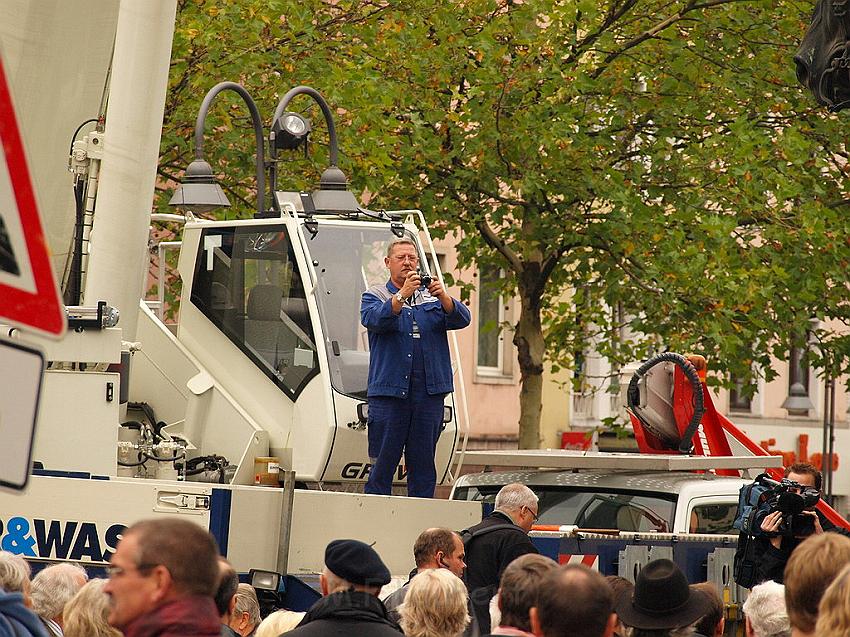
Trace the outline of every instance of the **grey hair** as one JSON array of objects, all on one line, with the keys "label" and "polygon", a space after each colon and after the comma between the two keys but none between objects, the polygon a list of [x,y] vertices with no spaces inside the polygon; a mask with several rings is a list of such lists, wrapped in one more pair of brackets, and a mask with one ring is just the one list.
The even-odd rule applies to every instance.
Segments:
[{"label": "grey hair", "polygon": [[537,504],[539,498],[532,490],[525,485],[518,483],[511,483],[503,487],[496,496],[495,503],[495,509],[502,511],[516,511],[525,506],[529,507]]},{"label": "grey hair", "polygon": [[255,633],[255,637],[277,637],[283,633],[286,633],[296,628],[305,615],[305,612],[297,612],[289,610],[277,610],[268,615],[259,625]]},{"label": "grey hair", "polygon": [[390,257],[396,245],[407,244],[414,246],[416,249],[416,243],[409,236],[405,236],[392,241],[388,244],[387,249],[386,256]]},{"label": "grey hair", "polygon": [[70,601],[88,580],[88,576],[84,568],[74,563],[59,563],[47,567],[37,573],[32,581],[31,590],[32,606],[35,613],[44,619],[54,619],[63,615],[65,604]]},{"label": "grey hair", "polygon": [[30,580],[31,570],[30,566],[22,556],[5,551],[0,551],[0,588],[8,592],[19,592],[23,593],[27,583]]},{"label": "grey hair", "polygon": [[771,580],[754,586],[743,605],[743,610],[750,623],[756,637],[789,637],[791,633],[790,621],[786,610],[785,593],[785,586]]},{"label": "grey hair", "polygon": [[234,609],[234,614],[248,613],[249,621],[251,626],[255,627],[259,624],[261,620],[259,604],[255,590],[250,584],[240,583],[237,588],[236,597],[236,601]]},{"label": "grey hair", "polygon": [[351,588],[354,586],[350,582],[332,572],[331,570],[325,567],[323,574],[327,583],[329,593],[332,593],[346,590]]}]

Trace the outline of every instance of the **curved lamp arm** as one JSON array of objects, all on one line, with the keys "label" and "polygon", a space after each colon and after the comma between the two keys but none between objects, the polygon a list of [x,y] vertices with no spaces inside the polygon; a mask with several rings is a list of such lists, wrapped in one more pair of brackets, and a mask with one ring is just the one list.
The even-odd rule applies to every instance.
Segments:
[{"label": "curved lamp arm", "polygon": [[330,155],[329,160],[331,166],[337,166],[338,158],[338,147],[335,126],[332,114],[329,106],[323,97],[315,90],[306,86],[298,86],[288,91],[282,98],[278,104],[271,122],[275,122],[282,116],[291,100],[298,95],[302,94],[306,94],[313,98],[321,108],[328,129],[329,137],[329,151]]},{"label": "curved lamp arm", "polygon": [[265,181],[264,136],[262,126],[262,122],[259,111],[254,101],[244,88],[239,84],[227,81],[218,84],[208,91],[200,107],[196,121],[194,141],[195,151],[195,160],[203,160],[203,132],[205,120],[212,101],[219,93],[225,90],[231,90],[240,95],[250,111],[256,139],[256,169],[257,191],[257,209],[260,214],[265,213]]}]

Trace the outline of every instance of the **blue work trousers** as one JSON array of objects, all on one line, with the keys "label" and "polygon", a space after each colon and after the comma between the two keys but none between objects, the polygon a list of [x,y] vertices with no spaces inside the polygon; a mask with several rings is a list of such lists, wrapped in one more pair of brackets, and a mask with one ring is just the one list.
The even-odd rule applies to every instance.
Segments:
[{"label": "blue work trousers", "polygon": [[375,396],[368,398],[368,436],[369,456],[377,459],[371,468],[365,488],[365,493],[389,495],[395,473],[403,452],[406,464],[408,496],[433,498],[436,482],[435,457],[436,445],[441,432],[444,398],[445,394],[429,395],[426,389],[425,376],[418,339],[414,339],[414,360],[409,391],[406,398]]}]

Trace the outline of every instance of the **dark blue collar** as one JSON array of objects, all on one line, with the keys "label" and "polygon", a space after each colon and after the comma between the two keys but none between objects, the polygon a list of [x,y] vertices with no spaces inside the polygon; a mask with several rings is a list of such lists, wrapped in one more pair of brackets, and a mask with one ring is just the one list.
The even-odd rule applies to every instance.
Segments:
[{"label": "dark blue collar", "polygon": [[391,279],[387,281],[386,286],[389,291],[393,294],[395,294],[400,291],[400,288],[395,285],[392,281]]}]

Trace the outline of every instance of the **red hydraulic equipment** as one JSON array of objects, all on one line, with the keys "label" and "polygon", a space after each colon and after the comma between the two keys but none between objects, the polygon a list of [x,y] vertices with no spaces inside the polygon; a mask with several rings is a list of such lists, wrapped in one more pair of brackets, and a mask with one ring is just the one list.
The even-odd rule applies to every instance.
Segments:
[{"label": "red hydraulic equipment", "polygon": [[[668,455],[671,451],[689,455],[718,456],[744,455],[763,456],[771,454],[752,440],[716,409],[705,381],[707,365],[703,356],[684,356],[668,352],[654,357],[642,365],[635,373],[629,385],[627,398],[629,414],[640,453]],[[850,524],[824,501],[820,500],[817,507],[833,524],[850,529]],[[772,468],[765,470],[772,479],[781,480],[784,475],[784,469]],[[741,476],[739,470],[720,469],[715,471],[719,475]]]}]

